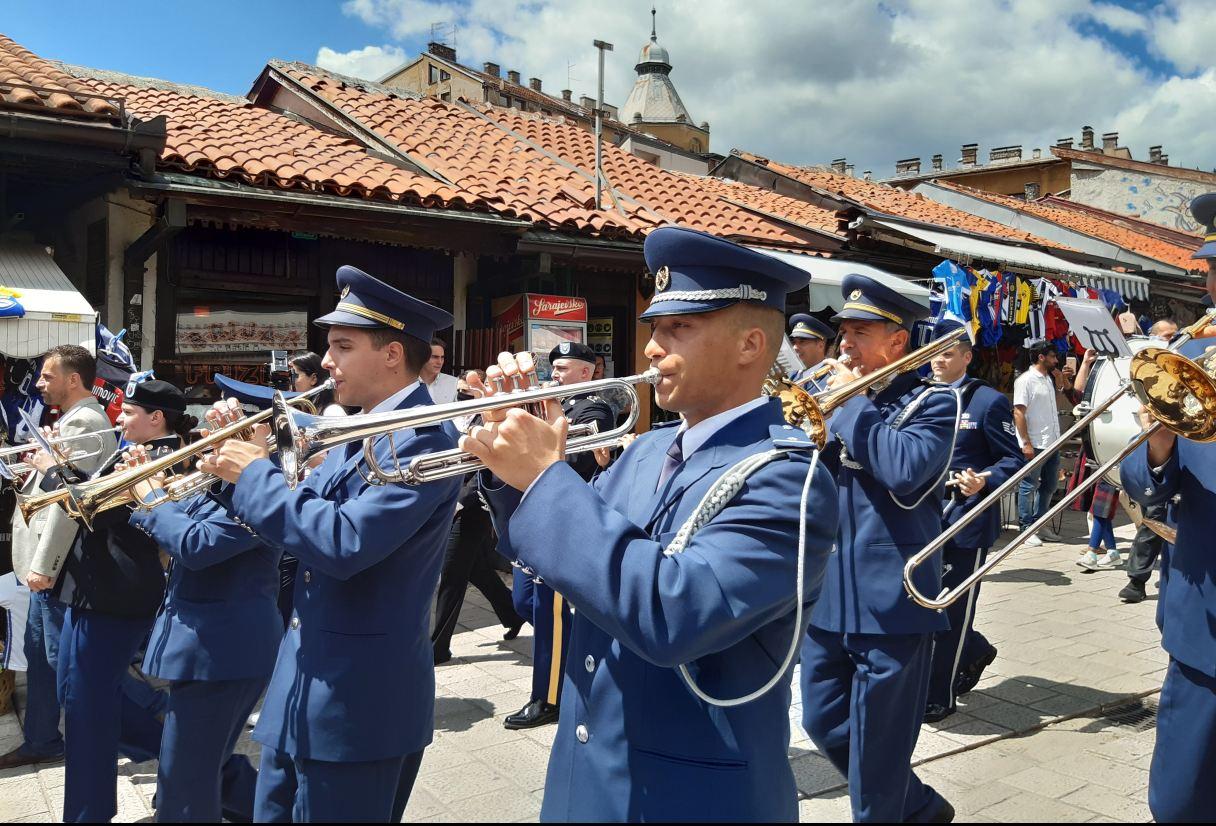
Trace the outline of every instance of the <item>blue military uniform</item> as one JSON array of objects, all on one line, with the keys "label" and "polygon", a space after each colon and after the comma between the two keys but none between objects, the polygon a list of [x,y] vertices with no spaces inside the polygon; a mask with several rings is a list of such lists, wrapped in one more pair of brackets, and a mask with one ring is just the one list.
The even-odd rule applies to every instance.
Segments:
[{"label": "blue military uniform", "polygon": [[[789,339],[815,339],[825,341],[825,346],[835,338],[836,332],[830,325],[809,314],[798,313],[790,317],[790,326]],[[823,361],[792,373],[788,377],[793,381],[798,381],[806,376],[814,375],[823,365]],[[808,392],[815,393],[825,389],[824,379],[810,379],[803,385]]]},{"label": "blue military uniform", "polygon": [[[807,483],[804,602],[812,603],[836,529],[834,486],[821,466],[808,481],[813,451],[804,433],[783,423],[779,401],[758,399],[726,413],[700,446],[681,447],[697,428],[661,427],[644,434],[588,486],[565,462],[548,467],[524,496],[508,488],[490,494],[502,549],[567,597],[575,609],[559,726],[551,753],[542,820],[796,820],[796,790],[788,759],[790,684],[785,674],[768,693],[738,706],[722,707],[698,698],[676,669],[687,662],[690,679],[713,698],[733,698],[759,688],[773,675],[802,631],[795,624],[800,499]],[[780,308],[787,292],[806,278],[782,263],[715,238],[680,228],[654,230],[644,244],[648,266],[656,273],[656,297],[642,318],[711,311],[747,299]],[[788,457],[763,466],[689,542],[682,553],[664,553],[697,505],[728,468],[776,445],[799,446]]]},{"label": "blue military uniform", "polygon": [[[913,373],[903,373],[872,396],[857,395],[841,405],[829,421],[829,446],[825,456],[836,473],[840,511],[839,551],[830,557],[822,591],[802,651],[803,726],[822,753],[848,778],[855,821],[912,821],[939,818],[949,805],[912,773],[910,763],[925,706],[932,634],[948,627],[945,616],[913,604],[904,592],[902,577],[905,561],[941,532],[941,496],[954,438],[958,401],[952,389],[930,386]],[[841,285],[845,301],[838,318],[895,322],[906,327],[928,311],[868,277],[849,274]],[[918,571],[918,586],[927,593],[939,592],[941,564],[938,559]]]},{"label": "blue military uniform", "polygon": [[[985,487],[972,497],[964,497],[958,487],[951,487],[944,503],[943,520],[947,526],[956,523],[992,490],[1002,484],[1026,463],[1017,442],[1012,417],[1012,407],[1007,397],[978,379],[964,376],[956,385],[964,405],[950,467],[951,472],[960,472],[969,468],[978,473],[988,471]],[[956,679],[961,670],[967,673],[969,683],[976,669],[980,671],[995,658],[996,649],[973,626],[979,587],[975,586],[969,594],[945,610],[951,628],[935,633],[927,705],[951,712],[955,707]],[[1000,506],[994,506],[963,529],[943,550],[943,588],[954,588],[979,567],[1001,531]]]},{"label": "blue military uniform", "polygon": [[[1156,742],[1149,777],[1149,806],[1156,822],[1206,822],[1216,819],[1216,735],[1216,635],[1216,555],[1212,554],[1211,538],[1216,532],[1216,444],[1179,439],[1171,456],[1162,468],[1149,468],[1147,444],[1142,444],[1120,464],[1120,476],[1127,494],[1144,505],[1164,504],[1178,494],[1176,544],[1162,552],[1157,620],[1162,630],[1162,645],[1170,659],[1159,703]],[[1216,193],[1196,197],[1191,206],[1192,214],[1206,229],[1205,242],[1194,258],[1216,258]],[[1179,352],[1193,359],[1203,355],[1213,340],[1201,339],[1184,344]]]},{"label": "blue military uniform", "polygon": [[[461,480],[453,478],[417,486],[370,486],[360,472],[361,443],[330,450],[323,463],[295,490],[288,490],[282,472],[269,459],[252,462],[223,497],[233,521],[254,531],[265,542],[299,558],[293,614],[283,641],[253,738],[263,745],[255,811],[256,821],[382,821],[401,818],[425,748],[432,740],[435,685],[429,630],[431,608]],[[373,329],[390,327],[428,342],[434,331],[451,323],[450,315],[402,293],[355,268],[344,266],[337,273],[342,296],[336,309],[316,323]],[[393,447],[400,461],[455,446],[452,428],[429,427],[396,432],[394,441],[377,440],[378,460],[391,465]],[[426,388],[415,381],[376,408],[400,410],[432,403]]]},{"label": "blue military uniform", "polygon": [[170,692],[160,749],[157,785],[157,817],[166,821],[218,822],[224,810],[221,801],[222,778],[241,777],[239,805],[235,805],[233,790],[227,791],[227,809],[252,817],[255,774],[244,755],[232,755],[235,744],[269,680],[283,631],[277,608],[279,552],[232,522],[219,504],[207,496],[197,496],[183,503],[165,502],[148,511],[134,511],[129,522],[154,539],[172,559],[165,599],[147,647],[142,669],[146,674],[170,681]]},{"label": "blue military uniform", "polygon": [[[563,674],[570,641],[571,609],[568,601],[547,584],[515,567],[513,571],[512,599],[516,612],[531,623],[534,631],[533,644],[532,687],[529,702],[521,711],[506,718],[503,725],[511,729],[531,727],[556,721],[563,682]],[[602,434],[615,426],[615,415],[610,405],[598,396],[585,394],[566,398],[562,402],[562,410],[570,424],[596,424]],[[595,360],[594,352],[586,345],[575,342],[563,342],[549,353],[550,364],[559,359],[576,359],[594,366]],[[567,461],[580,477],[589,481],[599,468],[592,453],[586,451],[567,456]]]}]

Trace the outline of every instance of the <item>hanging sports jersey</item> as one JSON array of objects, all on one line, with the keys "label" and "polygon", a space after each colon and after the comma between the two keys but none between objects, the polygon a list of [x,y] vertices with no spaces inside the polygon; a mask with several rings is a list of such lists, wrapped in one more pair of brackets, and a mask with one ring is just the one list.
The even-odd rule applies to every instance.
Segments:
[{"label": "hanging sports jersey", "polygon": [[994,346],[1001,338],[1001,322],[999,314],[999,292],[1001,288],[1001,280],[999,274],[994,274],[983,271],[983,287],[978,277],[975,290],[982,292],[979,304],[979,342],[985,346]]},{"label": "hanging sports jersey", "polygon": [[955,263],[947,260],[942,262],[934,268],[933,273],[934,279],[942,284],[945,312],[969,323],[972,319],[970,300],[970,287],[967,273]]},{"label": "hanging sports jersey", "polygon": [[1033,293],[1032,288],[1028,280],[1017,276],[1015,282],[1014,314],[1013,323],[1021,325],[1028,324],[1033,302]]}]

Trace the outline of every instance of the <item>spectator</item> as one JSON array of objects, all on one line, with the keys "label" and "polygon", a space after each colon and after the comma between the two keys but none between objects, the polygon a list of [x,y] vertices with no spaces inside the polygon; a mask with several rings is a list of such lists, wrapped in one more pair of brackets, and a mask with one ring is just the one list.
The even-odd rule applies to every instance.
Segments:
[{"label": "spectator", "polygon": [[[292,390],[296,392],[304,392],[316,387],[330,378],[329,373],[322,365],[322,358],[318,354],[308,351],[302,351],[295,354],[290,361]],[[315,407],[323,416],[346,415],[346,409],[336,402],[333,391],[323,393],[314,400]]]},{"label": "spectator", "polygon": [[446,354],[446,345],[440,338],[431,338],[431,356],[422,369],[419,376],[420,381],[425,384],[435,404],[446,404],[456,401],[458,381],[456,377],[442,372]]},{"label": "spectator", "polygon": [[[1026,459],[1030,462],[1045,448],[1053,444],[1060,435],[1056,394],[1071,385],[1074,371],[1066,369],[1062,374],[1058,367],[1059,360],[1056,350],[1048,343],[1039,343],[1029,348],[1030,366],[1014,383],[1014,422],[1019,444]],[[1023,478],[1018,487],[1018,512],[1020,528],[1023,532],[1047,512],[1058,483],[1059,458],[1058,451],[1054,451],[1043,463]],[[1032,534],[1025,543],[1032,546],[1043,544],[1039,534]],[[1059,541],[1059,535],[1044,528],[1040,533],[1051,541]]]}]

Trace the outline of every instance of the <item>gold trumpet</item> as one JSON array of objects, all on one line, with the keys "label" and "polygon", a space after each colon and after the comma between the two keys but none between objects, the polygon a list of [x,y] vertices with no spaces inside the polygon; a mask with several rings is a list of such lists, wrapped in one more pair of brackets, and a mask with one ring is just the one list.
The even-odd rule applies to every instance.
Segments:
[{"label": "gold trumpet", "polygon": [[[137,499],[133,490],[135,486],[182,463],[188,463],[229,438],[246,438],[251,434],[253,426],[271,418],[274,408],[269,408],[210,433],[196,442],[137,466],[64,487],[55,491],[26,498],[18,503],[26,520],[44,507],[60,503],[70,516],[80,519],[90,530],[96,514],[121,506],[153,508],[165,501],[179,500],[200,492],[215,481],[215,477],[200,471],[171,475],[168,481],[171,493],[144,503]],[[289,405],[315,410],[312,399],[335,386],[332,379],[284,402]]]}]

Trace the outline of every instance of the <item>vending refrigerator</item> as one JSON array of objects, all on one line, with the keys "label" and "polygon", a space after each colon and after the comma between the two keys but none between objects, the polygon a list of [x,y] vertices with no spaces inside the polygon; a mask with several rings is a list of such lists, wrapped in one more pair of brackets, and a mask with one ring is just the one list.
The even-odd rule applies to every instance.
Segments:
[{"label": "vending refrigerator", "polygon": [[497,348],[516,353],[527,351],[534,354],[539,378],[543,381],[550,377],[548,353],[555,347],[563,342],[587,343],[588,308],[585,298],[524,293],[496,299],[491,304]]}]

